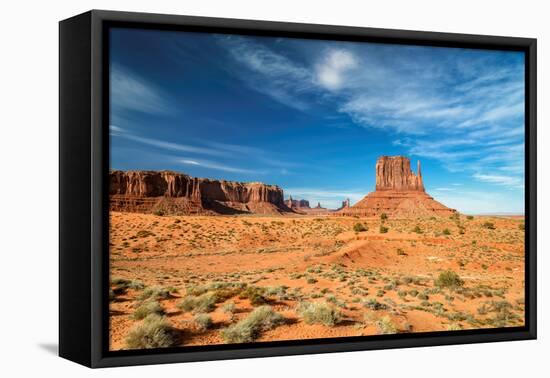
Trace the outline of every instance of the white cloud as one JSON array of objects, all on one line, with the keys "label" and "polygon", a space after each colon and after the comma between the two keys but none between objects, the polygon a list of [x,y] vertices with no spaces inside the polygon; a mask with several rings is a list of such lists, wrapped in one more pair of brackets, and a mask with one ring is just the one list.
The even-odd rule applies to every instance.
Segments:
[{"label": "white cloud", "polygon": [[349,51],[341,49],[333,49],[328,51],[321,64],[318,64],[316,71],[316,78],[318,83],[325,88],[332,91],[341,89],[345,82],[345,72],[357,67],[357,58]]},{"label": "white cloud", "polygon": [[485,182],[493,184],[502,185],[510,187],[521,188],[523,187],[523,181],[521,177],[513,176],[502,175],[488,174],[484,174],[476,173],[472,176],[476,179]]},{"label": "white cloud", "polygon": [[136,111],[146,113],[170,113],[171,110],[165,97],[159,90],[142,78],[118,64],[111,64],[110,71],[110,100],[114,110],[120,109]]},{"label": "white cloud", "polygon": [[177,161],[182,164],[192,166],[196,166],[209,169],[225,171],[226,172],[248,174],[265,174],[266,172],[258,170],[249,169],[238,167],[228,165],[217,162],[205,160],[199,160],[187,158],[182,158]]}]

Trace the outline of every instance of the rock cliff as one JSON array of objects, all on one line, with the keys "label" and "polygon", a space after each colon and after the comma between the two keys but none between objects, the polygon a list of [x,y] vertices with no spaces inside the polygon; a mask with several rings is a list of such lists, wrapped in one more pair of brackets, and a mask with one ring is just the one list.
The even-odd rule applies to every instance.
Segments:
[{"label": "rock cliff", "polygon": [[172,214],[220,214],[253,213],[269,214],[287,212],[292,211],[285,205],[282,189],[276,186],[255,182],[247,183],[191,177],[185,174],[169,171],[117,171],[110,171],[110,209],[116,211],[149,212]]},{"label": "rock cliff", "polygon": [[350,208],[349,203],[336,213],[343,215],[360,216],[378,216],[383,213],[397,217],[411,217],[436,215],[441,216],[449,216],[456,212],[435,200],[425,192],[419,161],[416,175],[410,169],[410,161],[407,157],[399,156],[382,156],[376,162],[376,182],[375,191],[370,193]]},{"label": "rock cliff", "polygon": [[418,161],[417,176],[412,172],[409,159],[402,156],[382,156],[377,160],[376,167],[376,191],[388,190],[407,191],[420,191],[425,192],[420,168],[420,161]]}]

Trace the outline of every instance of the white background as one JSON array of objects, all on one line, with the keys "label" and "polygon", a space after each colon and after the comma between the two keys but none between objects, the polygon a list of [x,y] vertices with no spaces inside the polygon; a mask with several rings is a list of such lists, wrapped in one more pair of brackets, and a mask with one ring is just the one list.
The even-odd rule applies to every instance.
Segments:
[{"label": "white background", "polygon": [[[546,1],[465,0],[455,1],[390,0],[362,1],[237,0],[121,1],[8,1],[2,5],[0,90],[2,95],[0,114],[0,236],[0,375],[4,377],[29,376],[47,376],[212,377],[339,377],[349,374],[368,377],[495,377],[550,376],[550,333],[547,321],[549,301],[542,296],[549,290],[550,267],[546,255],[549,246],[547,214],[550,210],[545,194],[549,189],[547,168],[550,163],[550,137],[546,128],[549,80],[548,72],[550,44],[549,10],[544,8]],[[225,17],[436,31],[538,37],[538,127],[539,259],[539,341],[530,341],[302,356],[94,370],[84,368],[56,356],[57,341],[58,149],[58,21],[93,8]]]}]

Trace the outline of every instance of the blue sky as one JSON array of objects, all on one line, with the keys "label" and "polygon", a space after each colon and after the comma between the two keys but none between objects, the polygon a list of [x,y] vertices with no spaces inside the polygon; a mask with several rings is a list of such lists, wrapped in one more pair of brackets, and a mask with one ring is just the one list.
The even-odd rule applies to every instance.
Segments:
[{"label": "blue sky", "polygon": [[111,107],[110,124],[112,169],[169,169],[195,176],[240,181],[258,181],[281,186],[286,194],[334,209],[348,196],[354,203],[374,189],[374,168],[377,157],[384,155],[405,155],[411,158],[412,166],[420,159],[427,191],[438,200],[464,213],[524,213],[524,57],[522,53],[396,45],[127,29],[112,29],[111,34]]}]

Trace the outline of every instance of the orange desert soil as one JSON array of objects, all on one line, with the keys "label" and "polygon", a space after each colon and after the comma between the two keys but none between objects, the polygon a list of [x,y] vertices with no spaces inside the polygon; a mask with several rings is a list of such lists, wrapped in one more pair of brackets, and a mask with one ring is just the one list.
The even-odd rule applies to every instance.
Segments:
[{"label": "orange desert soil", "polygon": [[[172,294],[158,299],[171,326],[178,332],[181,346],[225,343],[220,331],[247,317],[254,308],[250,300],[235,292],[233,296],[222,298],[208,314],[214,323],[206,329],[201,329],[194,320],[195,315],[176,306],[195,289],[212,290],[216,283],[232,283],[262,288],[264,302],[285,318],[284,323],[256,334],[256,342],[265,341],[371,335],[382,333],[417,332],[520,326],[524,321],[524,217],[467,217],[462,215],[408,219],[297,215],[274,216],[252,215],[226,216],[158,216],[150,214],[111,212],[110,253],[111,288],[110,315],[110,346],[112,350],[127,349],[126,338],[131,329],[143,321],[132,318],[145,287],[168,287]],[[306,324],[298,309],[300,302],[323,302],[341,312],[341,319],[334,325]],[[464,285],[454,287],[437,287],[435,281],[441,273],[450,270],[457,273]],[[235,309],[228,312],[223,306],[233,302]],[[138,284],[122,287],[120,283],[129,280]],[[369,230],[358,231],[358,223]],[[389,230],[382,234],[381,225]]]}]

